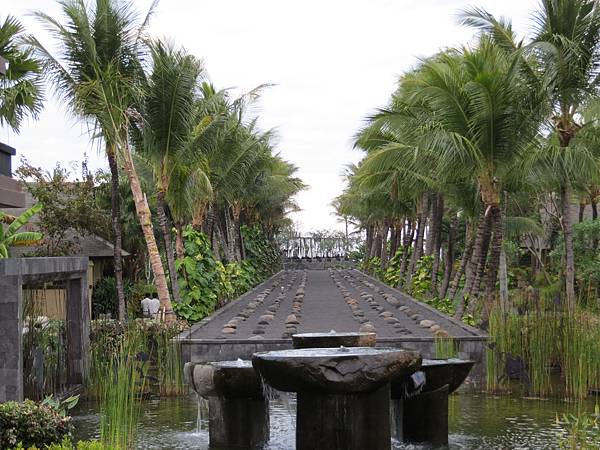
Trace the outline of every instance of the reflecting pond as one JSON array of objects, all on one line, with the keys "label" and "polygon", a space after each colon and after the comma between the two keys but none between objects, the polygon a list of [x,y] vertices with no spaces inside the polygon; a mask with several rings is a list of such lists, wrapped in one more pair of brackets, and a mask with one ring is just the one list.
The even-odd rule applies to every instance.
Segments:
[{"label": "reflecting pond", "polygon": [[[527,449],[557,449],[557,434],[560,430],[555,418],[576,410],[576,404],[558,401],[460,394],[451,396],[449,404],[450,449],[486,450]],[[200,418],[195,394],[178,398],[155,399],[144,402],[144,410],[139,429],[137,449],[208,449],[208,427],[206,411],[201,411]],[[293,415],[295,405],[293,399],[285,402],[278,400],[272,401],[270,406],[271,422],[271,437],[267,450],[294,450],[294,437],[295,429]],[[98,403],[81,402],[73,412],[77,439],[98,438],[99,420]],[[425,447],[405,446],[395,443],[393,449],[417,450]],[[579,407],[593,412],[594,402],[586,402]],[[196,427],[200,421],[200,430]]]}]

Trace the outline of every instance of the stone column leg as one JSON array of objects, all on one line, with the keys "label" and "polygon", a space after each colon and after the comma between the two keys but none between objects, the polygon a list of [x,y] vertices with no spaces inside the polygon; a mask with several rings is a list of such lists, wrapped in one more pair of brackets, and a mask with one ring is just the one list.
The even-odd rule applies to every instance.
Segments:
[{"label": "stone column leg", "polygon": [[248,450],[262,448],[269,438],[269,422],[268,401],[264,399],[244,398],[227,398],[210,396],[209,401],[209,433],[210,447],[232,449],[236,448]]},{"label": "stone column leg", "polygon": [[297,398],[296,450],[389,450],[391,446],[390,423],[390,389],[389,384],[373,392],[350,394],[298,393]]},{"label": "stone column leg", "polygon": [[23,401],[23,369],[22,336],[23,321],[22,314],[22,291],[20,277],[3,277],[0,281],[0,403],[7,401]]},{"label": "stone column leg", "polygon": [[448,384],[439,389],[418,395],[409,399],[403,400],[402,411],[402,441],[409,443],[429,443],[435,445],[447,445],[448,441]]},{"label": "stone column leg", "polygon": [[67,383],[70,385],[82,384],[86,375],[88,363],[90,318],[88,296],[88,284],[84,275],[80,278],[72,279],[67,281],[67,302],[66,324],[67,346]]}]

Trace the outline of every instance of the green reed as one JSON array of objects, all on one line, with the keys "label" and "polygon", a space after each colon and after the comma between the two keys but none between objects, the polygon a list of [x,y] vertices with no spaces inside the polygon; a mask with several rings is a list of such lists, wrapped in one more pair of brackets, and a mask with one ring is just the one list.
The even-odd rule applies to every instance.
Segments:
[{"label": "green reed", "polygon": [[[497,307],[490,316],[490,333],[492,345],[486,354],[487,384],[489,390],[497,390],[503,388],[497,383],[504,371],[505,360],[509,354],[514,358],[520,357],[525,362],[528,378],[528,390],[531,395],[546,396],[565,392],[568,397],[583,398],[587,396],[591,388],[597,388],[600,383],[600,329],[593,316],[583,310],[571,314],[547,305],[538,306],[535,310],[520,314],[513,312],[502,312]],[[552,368],[560,369],[561,375],[560,384],[553,383]]]},{"label": "green reed", "polygon": [[138,354],[147,350],[147,340],[146,335],[134,326],[130,326],[127,330],[117,352],[108,359],[108,373],[102,388],[102,394],[100,398],[102,416],[100,427],[101,441],[106,445],[121,449],[129,449],[134,447],[138,421],[141,414],[141,401],[145,386],[145,375],[143,371],[143,364],[139,361]]},{"label": "green reed", "polygon": [[181,353],[181,343],[172,339],[179,331],[167,327],[163,327],[155,333],[157,367],[158,371],[159,387],[161,396],[175,396],[185,394],[185,386],[183,374],[183,365]]},{"label": "green reed", "polygon": [[457,357],[458,353],[456,342],[452,338],[448,337],[436,337],[434,342],[435,346],[435,354],[436,358],[441,359],[446,359],[453,358]]}]

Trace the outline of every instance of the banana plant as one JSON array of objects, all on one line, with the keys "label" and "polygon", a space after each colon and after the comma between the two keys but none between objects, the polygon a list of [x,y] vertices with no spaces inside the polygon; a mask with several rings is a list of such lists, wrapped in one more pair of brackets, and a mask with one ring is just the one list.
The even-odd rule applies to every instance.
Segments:
[{"label": "banana plant", "polygon": [[28,223],[31,218],[42,210],[43,206],[40,202],[27,210],[17,217],[11,216],[0,211],[0,223],[9,225],[6,227],[0,224],[0,258],[6,258],[10,257],[10,247],[15,246],[23,246],[35,244],[43,238],[41,232],[19,231],[22,227]]}]

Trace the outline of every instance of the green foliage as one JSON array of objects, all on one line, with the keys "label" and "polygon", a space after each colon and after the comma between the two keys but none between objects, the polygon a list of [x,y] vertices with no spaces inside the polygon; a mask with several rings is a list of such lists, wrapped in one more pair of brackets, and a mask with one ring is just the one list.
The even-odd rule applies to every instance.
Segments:
[{"label": "green foliage", "polygon": [[384,273],[381,267],[381,259],[378,257],[373,257],[368,260],[364,260],[362,263],[361,269],[372,276],[380,280],[383,280]]},{"label": "green foliage", "polygon": [[0,258],[8,258],[10,255],[10,247],[15,246],[25,246],[35,244],[42,238],[42,234],[38,232],[28,231],[18,231],[29,222],[31,218],[42,210],[43,206],[40,202],[25,211],[18,217],[9,217],[5,212],[0,212],[0,223],[8,223],[9,225],[4,229],[4,225],[0,224]]},{"label": "green foliage", "polygon": [[281,264],[279,254],[276,249],[264,236],[258,227],[242,227],[242,233],[246,257],[241,263],[231,262],[225,265],[214,257],[209,240],[206,235],[188,226],[183,231],[185,257],[177,262],[182,297],[182,301],[173,305],[178,316],[190,322],[197,322],[213,312],[219,303],[236,297],[258,284],[277,270]]},{"label": "green foliage", "polygon": [[427,298],[431,291],[431,274],[433,262],[433,256],[423,256],[417,261],[415,273],[412,279],[410,290],[411,295],[420,300]]},{"label": "green foliage", "polygon": [[[114,318],[118,317],[118,304],[116,286],[116,281],[114,277],[106,277],[97,281],[93,286],[92,299],[92,318],[98,318],[100,314],[109,314]],[[131,283],[124,279],[124,289],[126,298],[129,298],[131,291]]]},{"label": "green foliage", "polygon": [[224,270],[222,264],[219,265],[212,252],[208,238],[202,233],[189,226],[183,230],[185,253],[184,258],[177,261],[182,300],[178,303],[174,303],[173,307],[178,316],[195,323],[213,312],[218,302],[220,290],[219,284],[220,278],[219,272]]},{"label": "green foliage", "polygon": [[558,437],[558,442],[560,450],[597,450],[600,446],[600,410],[597,404],[593,414],[587,413],[581,413],[577,415],[572,414],[563,416],[562,420],[556,419],[557,425],[562,429]]},{"label": "green foliage", "polygon": [[77,443],[73,443],[70,439],[66,438],[61,442],[48,445],[41,447],[34,446],[24,447],[20,442],[13,450],[117,450],[113,447],[107,446],[98,441],[78,441]]},{"label": "green foliage", "polygon": [[397,286],[400,279],[400,268],[402,260],[403,254],[403,248],[399,248],[395,255],[389,260],[388,265],[383,278],[383,281],[387,284],[391,286]]},{"label": "green foliage", "polygon": [[40,203],[44,205],[43,209],[39,211],[37,225],[43,236],[42,240],[34,252],[35,256],[64,256],[78,252],[80,248],[80,237],[92,233],[104,237],[110,237],[110,210],[104,207],[96,196],[98,186],[105,182],[104,174],[100,172],[93,174],[88,172],[86,159],[81,164],[81,174],[74,176],[75,168],[70,170],[64,167],[59,163],[50,171],[32,165],[23,158],[19,167],[16,171],[26,190]]},{"label": "green foliage", "polygon": [[16,446],[20,443],[25,447],[34,446],[42,447],[48,444],[61,442],[66,437],[70,437],[73,430],[71,418],[64,415],[48,405],[38,404],[30,400],[22,402],[6,402],[0,405],[0,448],[6,449]]},{"label": "green foliage", "polygon": [[41,404],[49,407],[61,415],[66,417],[68,411],[74,408],[77,404],[79,400],[79,395],[73,395],[63,399],[55,398],[51,395],[43,400]]}]

